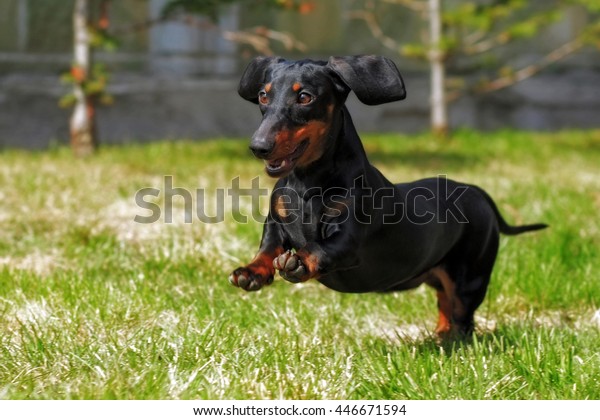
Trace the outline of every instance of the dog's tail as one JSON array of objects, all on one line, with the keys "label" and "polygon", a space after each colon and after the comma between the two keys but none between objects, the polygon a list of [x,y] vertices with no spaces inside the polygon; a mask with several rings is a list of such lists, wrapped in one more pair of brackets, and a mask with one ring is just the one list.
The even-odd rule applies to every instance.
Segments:
[{"label": "dog's tail", "polygon": [[499,225],[499,229],[501,233],[508,235],[517,235],[526,232],[531,231],[535,231],[547,228],[549,225],[542,223],[514,226],[510,225],[505,221],[492,198],[482,189],[476,186],[472,186],[480,192],[489,204],[496,216]]}]

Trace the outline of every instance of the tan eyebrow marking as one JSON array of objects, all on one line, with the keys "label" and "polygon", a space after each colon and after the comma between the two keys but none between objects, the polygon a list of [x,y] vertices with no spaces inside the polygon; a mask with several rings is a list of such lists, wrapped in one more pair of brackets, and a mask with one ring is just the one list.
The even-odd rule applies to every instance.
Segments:
[{"label": "tan eyebrow marking", "polygon": [[267,83],[265,86],[265,92],[267,92],[267,93],[271,90],[272,86],[272,84],[271,83]]},{"label": "tan eyebrow marking", "polygon": [[302,87],[300,83],[296,82],[297,83],[294,83],[292,87],[293,91],[298,92],[301,88]]}]

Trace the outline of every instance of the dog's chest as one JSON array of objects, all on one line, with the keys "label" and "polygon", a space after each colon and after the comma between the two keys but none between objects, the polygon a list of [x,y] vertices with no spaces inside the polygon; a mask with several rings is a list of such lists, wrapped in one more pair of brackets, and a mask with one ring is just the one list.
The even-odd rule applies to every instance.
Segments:
[{"label": "dog's chest", "polygon": [[321,195],[315,194],[300,194],[294,190],[288,189],[280,189],[273,192],[273,205],[272,210],[274,218],[281,226],[291,246],[296,249],[304,247],[307,243],[319,240],[324,238],[325,232],[323,228],[323,223],[327,217],[326,212],[327,208],[324,204],[324,199]]}]

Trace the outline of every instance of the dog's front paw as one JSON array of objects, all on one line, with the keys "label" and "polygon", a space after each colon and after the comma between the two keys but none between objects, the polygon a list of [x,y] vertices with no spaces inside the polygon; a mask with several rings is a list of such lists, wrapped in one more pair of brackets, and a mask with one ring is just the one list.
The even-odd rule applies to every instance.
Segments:
[{"label": "dog's front paw", "polygon": [[306,281],[311,277],[309,272],[298,255],[291,251],[287,251],[280,255],[273,260],[273,265],[276,270],[278,270],[280,275],[286,280],[293,283],[298,283]]},{"label": "dog's front paw", "polygon": [[250,265],[245,267],[239,267],[230,274],[229,281],[233,286],[239,287],[247,291],[256,291],[260,289],[265,285],[270,285],[273,281],[273,274],[267,270]]}]

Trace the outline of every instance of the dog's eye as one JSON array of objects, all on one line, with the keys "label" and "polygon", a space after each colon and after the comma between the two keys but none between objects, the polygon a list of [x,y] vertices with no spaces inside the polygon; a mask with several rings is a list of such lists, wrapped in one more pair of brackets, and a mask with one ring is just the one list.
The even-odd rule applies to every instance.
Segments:
[{"label": "dog's eye", "polygon": [[258,100],[260,104],[265,105],[268,103],[268,99],[266,91],[262,90],[261,90],[258,95]]},{"label": "dog's eye", "polygon": [[305,105],[310,103],[314,100],[313,96],[305,92],[301,92],[298,96],[298,98],[297,100],[299,104]]}]

